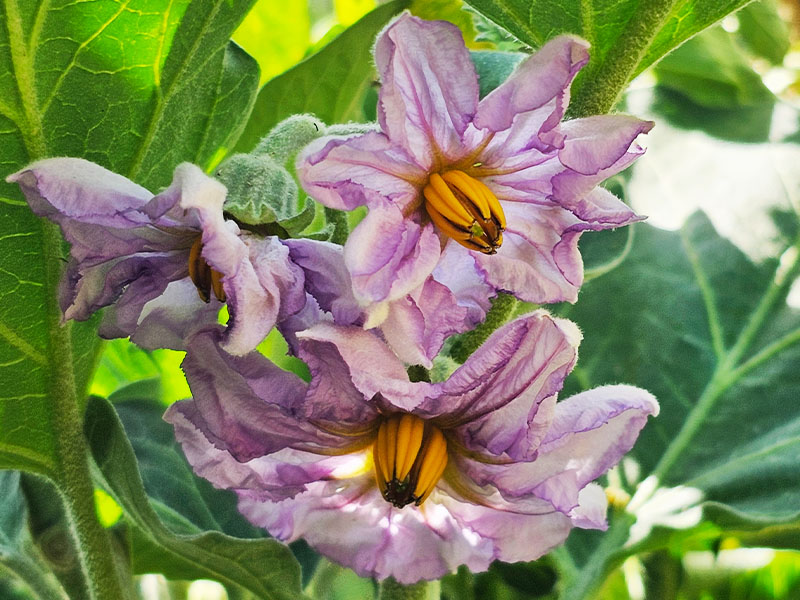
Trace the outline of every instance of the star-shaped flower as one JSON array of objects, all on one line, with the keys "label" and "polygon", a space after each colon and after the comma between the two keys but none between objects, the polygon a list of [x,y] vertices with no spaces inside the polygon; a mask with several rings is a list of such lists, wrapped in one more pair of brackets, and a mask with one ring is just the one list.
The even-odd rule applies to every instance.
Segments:
[{"label": "star-shaped flower", "polygon": [[582,231],[615,228],[640,219],[625,204],[597,184],[631,164],[642,151],[634,139],[651,128],[653,123],[622,115],[605,115],[560,122],[568,103],[570,82],[588,59],[587,43],[571,36],[558,37],[521,63],[509,79],[480,101],[476,73],[457,27],[443,21],[427,22],[404,13],[379,36],[374,53],[381,80],[378,113],[380,130],[354,136],[327,136],[311,143],[298,159],[298,175],[307,193],[327,206],[348,211],[365,204],[369,214],[352,233],[345,246],[345,257],[359,301],[375,313],[369,324],[377,325],[386,311],[381,305],[405,296],[432,274],[437,281],[447,279],[447,270],[474,271],[488,284],[489,291],[508,290],[522,300],[540,303],[575,301],[583,279],[583,265],[577,245]]},{"label": "star-shaped flower", "polygon": [[485,570],[495,558],[509,562],[535,559],[563,541],[573,526],[605,529],[606,496],[592,481],[616,463],[632,447],[648,416],[658,414],[658,404],[649,392],[629,386],[605,386],[556,402],[565,377],[575,364],[580,333],[572,323],[537,310],[498,329],[448,380],[438,383],[410,382],[402,363],[376,335],[361,328],[319,324],[299,334],[300,356],[310,366],[311,384],[279,369],[258,353],[236,358],[219,349],[216,329],[203,330],[193,338],[183,366],[194,397],[171,406],[165,414],[195,471],[218,487],[237,492],[240,512],[285,542],[303,538],[319,552],[364,576],[393,577],[402,583],[438,578],[464,564],[474,571]]}]

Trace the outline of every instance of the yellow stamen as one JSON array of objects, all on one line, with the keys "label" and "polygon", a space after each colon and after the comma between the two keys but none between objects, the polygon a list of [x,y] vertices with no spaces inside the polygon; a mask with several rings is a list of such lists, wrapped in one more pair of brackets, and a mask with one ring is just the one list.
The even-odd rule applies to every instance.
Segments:
[{"label": "yellow stamen", "polygon": [[206,261],[202,256],[202,236],[198,236],[190,248],[188,264],[189,277],[195,285],[201,299],[206,303],[210,301],[211,291],[220,302],[226,302],[226,295],[222,283],[223,275],[210,267]]},{"label": "yellow stamen", "polygon": [[448,459],[446,438],[439,428],[411,414],[389,416],[380,425],[373,449],[376,482],[384,498],[396,507],[401,508],[413,502],[419,505],[429,496],[444,471]]},{"label": "yellow stamen", "polygon": [[494,254],[502,243],[502,233],[506,226],[506,222],[502,207],[493,192],[482,182],[457,169],[441,173],[433,173],[423,191],[426,211],[438,229],[444,234],[467,248],[487,254]]}]

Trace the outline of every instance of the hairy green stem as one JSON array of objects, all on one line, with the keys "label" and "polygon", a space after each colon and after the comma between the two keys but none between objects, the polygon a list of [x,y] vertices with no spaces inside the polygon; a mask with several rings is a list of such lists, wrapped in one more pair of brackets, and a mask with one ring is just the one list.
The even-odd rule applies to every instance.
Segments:
[{"label": "hairy green stem", "polygon": [[48,574],[46,570],[20,556],[11,555],[4,558],[0,565],[0,573],[7,571],[9,575],[19,578],[29,589],[37,600],[67,600],[67,596],[61,589],[54,577]]},{"label": "hairy green stem", "polygon": [[598,67],[591,61],[582,77],[582,83],[570,101],[569,114],[572,118],[609,113],[617,102],[621,94],[635,74],[637,68],[664,22],[670,14],[677,0],[650,0],[639,3],[636,12]]},{"label": "hairy green stem", "polygon": [[409,585],[404,585],[397,583],[393,578],[389,578],[381,582],[378,600],[438,600],[440,597],[440,581],[425,582],[425,581]]},{"label": "hairy green stem", "polygon": [[450,352],[451,357],[458,362],[463,363],[495,330],[506,322],[512,315],[517,303],[516,298],[509,294],[500,292],[493,300],[491,308],[487,314],[485,321],[472,330],[462,334],[454,344]]},{"label": "hairy green stem", "polygon": [[93,599],[99,600],[107,598],[124,599],[130,595],[124,593],[115,565],[110,539],[97,518],[94,500],[94,489],[89,468],[88,450],[83,433],[83,425],[75,379],[70,325],[60,325],[61,313],[57,303],[57,288],[61,273],[60,248],[62,243],[58,225],[43,221],[42,227],[46,274],[45,283],[50,303],[48,307],[49,353],[50,375],[49,390],[53,408],[53,428],[56,434],[56,450],[59,469],[55,476],[65,507],[72,534],[77,540],[81,563]]}]

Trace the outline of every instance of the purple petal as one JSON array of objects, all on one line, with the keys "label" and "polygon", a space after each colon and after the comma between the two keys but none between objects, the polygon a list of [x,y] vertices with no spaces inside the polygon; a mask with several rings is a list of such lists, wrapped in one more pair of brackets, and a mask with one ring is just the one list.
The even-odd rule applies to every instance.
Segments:
[{"label": "purple petal", "polygon": [[459,306],[455,297],[448,288],[429,277],[421,287],[405,297],[390,303],[387,319],[379,326],[387,342],[401,360],[409,364],[420,364],[428,368],[432,368],[432,359],[439,352],[445,339],[450,335],[464,331],[470,326],[467,320],[468,308]]},{"label": "purple petal", "polygon": [[305,383],[293,374],[283,371],[257,352],[240,357],[228,354],[219,347],[221,331],[216,327],[199,331],[187,342],[188,352],[182,365],[193,394],[194,404],[199,416],[192,421],[217,448],[228,450],[237,460],[244,461],[290,447],[299,448],[320,445],[326,447],[348,446],[353,440],[331,435],[294,416],[302,403],[307,387]]},{"label": "purple petal", "polygon": [[581,335],[576,326],[568,320],[554,318],[544,311],[537,311],[508,323],[499,329],[442,384],[440,395],[429,399],[418,408],[418,412],[437,416],[437,422],[451,429],[461,445],[471,451],[496,457],[507,456],[517,460],[532,460],[552,418],[552,406],[564,380],[575,364]]},{"label": "purple petal", "polygon": [[362,310],[353,294],[351,280],[344,261],[343,249],[340,245],[326,242],[320,242],[308,239],[289,239],[282,242],[289,248],[292,261],[304,271],[306,291],[314,297],[322,310],[332,313],[336,324],[348,325],[358,323],[363,317]]},{"label": "purple petal", "polygon": [[432,223],[421,226],[413,220],[405,218],[399,207],[389,202],[371,207],[367,217],[351,232],[344,249],[345,262],[351,274],[355,294],[364,304],[395,300],[404,296],[421,285],[436,266],[440,253],[440,242]]},{"label": "purple petal", "polygon": [[503,206],[508,223],[502,246],[496,255],[490,256],[473,253],[474,258],[489,284],[499,290],[508,290],[521,300],[538,303],[549,303],[563,301],[574,302],[583,279],[583,264],[577,245],[582,230],[603,227],[583,223],[571,213],[558,207],[548,207],[504,202]]},{"label": "purple petal", "polygon": [[514,510],[501,510],[468,502],[463,502],[445,497],[441,502],[464,530],[469,531],[479,539],[491,541],[494,557],[505,562],[529,561],[537,559],[553,548],[564,542],[572,527],[570,519],[558,512],[552,510],[540,513],[527,513]]},{"label": "purple petal", "polygon": [[370,399],[379,394],[387,401],[393,405],[404,410],[409,406],[416,406],[430,387],[430,383],[410,383],[404,366],[387,345],[371,332],[357,327],[345,327],[322,323],[298,334],[301,346],[301,356],[309,359],[325,345],[335,348],[335,353],[324,352],[329,366],[324,375],[332,377],[331,381],[324,384],[325,389],[349,389],[351,384],[358,390],[363,398]]},{"label": "purple petal", "polygon": [[265,500],[279,501],[305,491],[305,484],[329,477],[352,461],[352,457],[346,455],[330,457],[289,449],[284,449],[269,455],[242,462],[233,457],[228,451],[215,447],[203,433],[207,426],[194,401],[186,400],[170,405],[163,418],[174,426],[176,438],[181,445],[186,457],[196,473],[211,482],[215,487],[239,492],[246,491]]},{"label": "purple petal", "polygon": [[395,508],[381,498],[370,473],[362,477],[309,484],[307,491],[291,499],[276,503],[261,502],[247,493],[240,493],[239,509],[250,521],[267,529],[277,538],[288,542],[303,538],[317,551],[334,561],[349,567],[361,576],[382,579],[391,576],[404,585],[423,580],[438,579],[463,564],[476,571],[486,570],[493,557],[490,541],[482,539],[466,526],[457,522],[445,507],[430,498],[422,511],[412,505],[399,509]]},{"label": "purple petal", "polygon": [[[584,487],[617,463],[632,447],[649,415],[658,415],[658,404],[650,392],[630,386],[617,385],[601,387],[581,393],[556,404],[553,421],[540,446],[535,461],[499,466],[464,460],[462,467],[477,485],[492,485],[498,488],[506,498],[514,501],[533,495],[549,502],[562,513],[580,518],[581,512],[573,512],[580,504],[579,494]],[[591,519],[591,510],[584,518]]]},{"label": "purple petal", "polygon": [[472,253],[464,251],[459,245],[451,243],[445,246],[433,274],[434,279],[448,288],[455,297],[457,304],[467,309],[467,315],[464,321],[464,329],[472,328],[484,319],[487,312],[491,307],[491,298],[496,295],[496,290],[486,282],[477,267]]},{"label": "purple petal", "polygon": [[608,526],[606,518],[607,507],[608,501],[605,492],[601,486],[595,483],[590,483],[580,490],[578,497],[578,505],[571,511],[569,515],[574,526],[586,529],[593,529],[606,530]]},{"label": "purple petal", "polygon": [[[522,62],[507,80],[481,101],[475,119],[475,126],[497,132],[513,129],[508,135],[510,143],[513,138],[518,141],[509,144],[508,154],[529,146],[539,132],[552,129],[562,118],[569,101],[569,87],[576,74],[589,59],[587,42],[571,36],[560,36],[548,42],[536,53]],[[512,129],[512,123],[518,114],[536,112],[517,121]],[[520,136],[527,132],[528,142],[522,143]]]},{"label": "purple petal", "polygon": [[584,220],[593,220],[595,215],[591,205],[586,206],[580,202],[594,187],[607,178],[623,170],[645,151],[634,141],[638,135],[648,132],[654,125],[651,121],[643,121],[626,115],[604,115],[568,121],[562,124],[560,129],[565,136],[564,146],[559,152],[559,159],[566,169],[552,178],[553,191],[552,199]]},{"label": "purple petal", "polygon": [[75,158],[53,158],[38,161],[7,177],[7,182],[19,184],[33,212],[40,216],[45,216],[59,223],[64,219],[73,219],[83,222],[107,227],[124,228],[137,227],[150,221],[141,210],[153,196],[148,190],[123,177],[87,160]]},{"label": "purple petal", "polygon": [[[104,314],[104,321],[101,327],[101,336],[111,320],[118,329],[121,323],[126,323],[122,330],[131,331],[131,341],[146,349],[169,348],[175,350],[186,350],[185,342],[194,330],[216,322],[221,303],[214,299],[207,303],[202,301],[194,284],[189,278],[170,282],[162,294],[146,303],[139,311],[126,309],[121,302],[108,308]],[[113,335],[103,337],[121,337],[121,331]],[[127,324],[133,322],[133,329]]]},{"label": "purple petal", "polygon": [[316,200],[329,207],[342,210],[351,210],[361,205],[370,203],[373,197],[380,196],[405,205],[419,196],[421,186],[427,181],[427,174],[401,147],[391,142],[383,133],[369,132],[362,135],[347,138],[326,137],[316,140],[307,146],[298,157],[297,164],[298,177],[305,191]]},{"label": "purple petal", "polygon": [[477,109],[478,101],[478,86],[475,72],[458,27],[443,21],[423,21],[405,12],[385,29],[376,42],[375,59],[381,79],[381,87],[378,105],[378,118],[383,130],[393,142],[400,145],[426,170],[433,166],[438,154],[453,160],[464,153],[463,136]]}]

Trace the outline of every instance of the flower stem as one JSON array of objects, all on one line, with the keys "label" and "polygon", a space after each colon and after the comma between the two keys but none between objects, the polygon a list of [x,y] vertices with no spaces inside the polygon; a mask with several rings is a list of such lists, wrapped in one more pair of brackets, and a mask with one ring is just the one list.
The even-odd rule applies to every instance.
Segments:
[{"label": "flower stem", "polygon": [[485,321],[472,330],[461,335],[454,344],[450,352],[451,357],[458,362],[463,363],[491,334],[511,317],[517,304],[516,298],[510,294],[500,292],[493,300],[491,308],[487,314]]},{"label": "flower stem", "polygon": [[343,246],[349,234],[349,228],[346,215],[342,211],[325,207],[324,212],[327,222],[333,224],[333,233],[330,241]]},{"label": "flower stem", "polygon": [[636,69],[648,50],[654,38],[671,12],[677,0],[650,0],[639,3],[634,15],[600,64],[591,61],[581,79],[582,83],[573,96],[569,108],[569,117],[581,117],[608,113],[617,102],[622,92],[636,73]]},{"label": "flower stem", "polygon": [[438,600],[440,597],[440,581],[425,582],[425,581],[410,585],[402,585],[392,578],[389,578],[380,583],[380,590],[378,600]]},{"label": "flower stem", "polygon": [[44,221],[42,225],[46,273],[45,280],[49,301],[48,312],[50,380],[49,390],[53,408],[53,427],[55,435],[58,470],[54,477],[62,497],[73,536],[77,539],[81,565],[93,599],[112,598],[124,599],[131,595],[124,593],[114,562],[114,556],[108,535],[97,518],[94,500],[94,487],[90,476],[88,450],[83,433],[83,424],[75,378],[70,324],[63,327],[60,323],[60,310],[57,303],[57,288],[61,273],[61,262],[58,257],[62,242],[58,226]]}]

